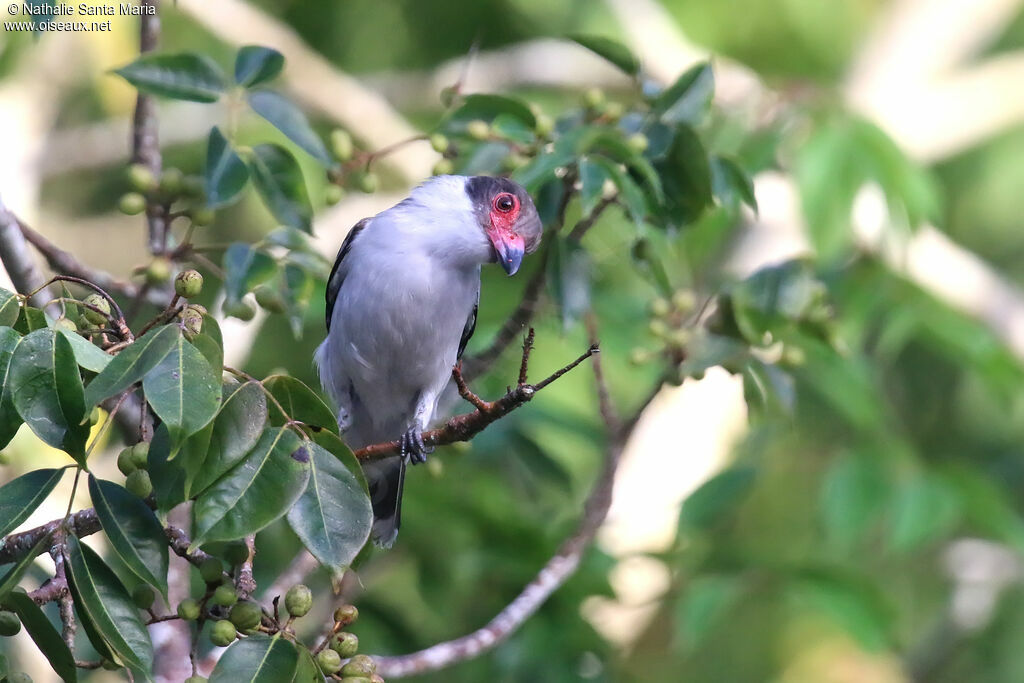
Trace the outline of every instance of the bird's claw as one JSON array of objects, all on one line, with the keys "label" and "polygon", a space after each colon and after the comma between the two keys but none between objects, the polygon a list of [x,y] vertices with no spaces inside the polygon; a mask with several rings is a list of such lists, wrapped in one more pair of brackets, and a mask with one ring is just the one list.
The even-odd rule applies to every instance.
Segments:
[{"label": "bird's claw", "polygon": [[427,459],[427,455],[433,452],[434,448],[426,446],[420,428],[413,426],[401,437],[401,454],[403,458],[407,458],[411,464],[416,464],[425,463]]}]

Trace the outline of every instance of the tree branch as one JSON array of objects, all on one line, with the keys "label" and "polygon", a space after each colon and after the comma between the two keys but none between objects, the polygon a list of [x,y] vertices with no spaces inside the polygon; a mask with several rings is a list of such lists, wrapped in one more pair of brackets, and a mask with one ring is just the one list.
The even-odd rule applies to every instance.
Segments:
[{"label": "tree branch", "polygon": [[[0,258],[16,290],[24,295],[37,289],[45,283],[46,279],[31,253],[21,232],[19,223],[16,217],[0,199]],[[41,308],[53,297],[48,288],[44,288],[31,297],[30,303],[35,306]]]},{"label": "tree branch", "polygon": [[[158,134],[158,119],[156,115],[156,103],[153,98],[140,92],[137,97],[132,126],[132,162],[146,166],[153,174],[158,179],[162,171],[162,162]],[[146,212],[149,231],[148,246],[150,253],[159,254],[165,252],[168,223],[165,207],[158,202],[148,201]],[[140,53],[144,54],[156,49],[160,35],[160,18],[158,12],[159,0],[142,0],[141,5],[145,8],[153,7],[153,14],[143,13],[140,17]]]}]

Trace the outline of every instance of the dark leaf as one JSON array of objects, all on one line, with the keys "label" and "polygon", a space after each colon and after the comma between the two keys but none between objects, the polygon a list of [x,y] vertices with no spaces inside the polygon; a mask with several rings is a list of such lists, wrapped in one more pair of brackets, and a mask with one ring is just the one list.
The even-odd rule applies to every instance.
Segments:
[{"label": "dark leaf", "polygon": [[636,76],[640,68],[640,62],[630,49],[620,42],[601,36],[575,34],[567,37],[610,62],[629,75]]},{"label": "dark leaf", "polygon": [[175,454],[182,441],[190,435],[202,429],[215,415],[220,405],[221,395],[220,373],[212,368],[204,356],[179,333],[173,347],[144,377],[143,384],[146,399],[168,429],[172,444],[171,457]]},{"label": "dark leaf", "polygon": [[520,100],[500,95],[488,94],[473,94],[467,96],[459,107],[451,113],[442,126],[444,131],[453,134],[465,134],[468,122],[476,120],[482,120],[488,123],[493,122],[498,116],[505,115],[517,119],[528,129],[533,130],[536,125],[536,119],[528,107]]},{"label": "dark leaf", "polygon": [[666,209],[670,220],[680,225],[684,225],[695,221],[713,201],[711,182],[711,174],[708,156],[700,139],[692,129],[686,126],[680,126],[676,132],[672,145],[665,157],[654,164],[663,182]]},{"label": "dark leaf", "polygon": [[17,295],[5,289],[0,288],[0,327],[10,327],[15,324],[20,314],[20,300]]},{"label": "dark leaf", "polygon": [[636,223],[642,223],[647,216],[648,212],[647,200],[642,190],[624,170],[616,163],[608,159],[598,156],[593,156],[591,161],[600,167],[612,180],[618,190],[618,197]]},{"label": "dark leaf", "polygon": [[26,520],[51,492],[64,474],[64,469],[36,469],[16,478],[0,487],[0,537],[5,536]]},{"label": "dark leaf", "polygon": [[549,260],[549,286],[552,296],[560,311],[563,326],[566,330],[590,309],[591,265],[588,253],[575,241],[557,235],[551,247],[553,251]]},{"label": "dark leaf", "polygon": [[[268,407],[270,412],[270,424],[281,425],[290,419],[299,421],[305,424],[337,432],[337,422],[334,413],[313,390],[296,378],[285,375],[274,375],[264,380],[263,384],[278,403],[271,402]],[[282,407],[286,414],[281,413]]]},{"label": "dark leaf", "polygon": [[713,193],[720,203],[731,208],[736,208],[741,201],[756,213],[758,209],[752,180],[738,165],[735,161],[718,155],[711,157],[710,164]]},{"label": "dark leaf", "polygon": [[38,540],[33,547],[26,552],[11,569],[6,572],[0,580],[0,603],[6,598],[18,584],[31,566],[35,558],[49,548],[52,536],[48,534]]},{"label": "dark leaf", "polygon": [[280,73],[284,65],[284,56],[276,50],[266,47],[254,45],[247,45],[239,49],[234,66],[234,76],[237,84],[247,87],[258,85],[274,78]]},{"label": "dark leaf", "polygon": [[605,182],[612,179],[606,168],[586,157],[581,157],[578,164],[581,186],[580,194],[581,204],[581,209],[584,216],[589,216],[596,207],[602,198]]},{"label": "dark leaf", "polygon": [[681,508],[680,521],[683,526],[695,529],[709,529],[734,511],[741,504],[753,487],[756,477],[756,470],[749,467],[734,467],[718,474],[703,484],[686,499]]},{"label": "dark leaf", "polygon": [[235,641],[221,656],[209,679],[209,683],[282,683],[292,681],[299,666],[299,654],[295,646],[288,640],[279,636],[269,637],[259,634]]},{"label": "dark leaf", "polygon": [[90,382],[85,391],[86,406],[97,405],[107,398],[120,393],[139,381],[174,348],[180,336],[179,328],[173,325],[165,325],[151,330],[120,351],[103,370]]},{"label": "dark leaf", "polygon": [[217,320],[212,315],[204,314],[201,333],[193,337],[191,342],[207,360],[212,368],[216,371],[223,368],[223,347],[222,334]]},{"label": "dark leaf", "polygon": [[216,125],[211,130],[208,138],[205,171],[204,176],[207,206],[215,208],[230,204],[245,187],[249,178],[249,169]]},{"label": "dark leaf", "polygon": [[11,376],[11,360],[14,353],[24,338],[10,327],[0,327],[0,449],[5,448],[17,432],[23,422],[13,402],[13,387],[10,380]]},{"label": "dark leaf", "polygon": [[256,145],[250,168],[255,186],[270,211],[278,221],[285,225],[311,233],[312,207],[300,166],[291,153],[281,146],[272,144]]},{"label": "dark leaf", "polygon": [[222,405],[212,425],[202,466],[195,474],[185,493],[190,497],[202,492],[239,462],[257,443],[267,422],[267,404],[264,392],[258,383],[248,382],[241,384],[225,385]]},{"label": "dark leaf", "polygon": [[77,683],[77,671],[73,656],[60,634],[42,611],[28,595],[20,592],[11,592],[3,601],[3,607],[16,613],[31,638],[50,664],[54,672],[66,683]]},{"label": "dark leaf", "polygon": [[673,125],[683,123],[691,125],[699,123],[709,111],[714,90],[714,77],[710,63],[704,62],[692,67],[684,73],[657,98],[652,108],[664,123]]},{"label": "dark leaf", "polygon": [[298,146],[326,166],[330,166],[334,163],[327,149],[321,139],[312,129],[305,115],[300,109],[284,96],[272,91],[259,90],[248,94],[248,103],[255,112],[265,119]]},{"label": "dark leaf", "polygon": [[57,331],[67,339],[71,346],[77,364],[84,369],[97,373],[102,372],[114,358],[78,334],[65,329],[61,329]]},{"label": "dark leaf", "polygon": [[217,101],[225,91],[225,79],[218,65],[204,55],[185,53],[181,54],[149,54],[141,56],[133,62],[114,71],[143,92],[175,99],[209,103]]},{"label": "dark leaf", "polygon": [[223,264],[225,275],[225,289],[228,300],[237,301],[259,284],[267,281],[273,277],[277,270],[277,264],[271,256],[244,243],[233,243],[226,249],[223,260]]}]

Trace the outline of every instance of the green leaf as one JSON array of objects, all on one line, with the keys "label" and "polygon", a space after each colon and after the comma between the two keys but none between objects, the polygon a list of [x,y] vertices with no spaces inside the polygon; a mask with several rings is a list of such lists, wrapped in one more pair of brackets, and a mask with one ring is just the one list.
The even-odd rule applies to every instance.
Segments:
[{"label": "green leaf", "polygon": [[16,478],[0,487],[0,537],[5,536],[24,522],[52,491],[63,475],[65,469],[36,469]]},{"label": "green leaf", "polygon": [[652,107],[654,113],[659,116],[662,122],[672,125],[683,123],[691,125],[699,123],[705,116],[710,108],[715,86],[713,73],[710,63],[702,62],[692,67],[684,73],[657,98]]},{"label": "green leaf", "polygon": [[442,130],[447,133],[461,135],[466,133],[466,127],[470,121],[481,120],[491,124],[498,116],[505,115],[519,120],[526,128],[533,130],[536,125],[536,120],[529,108],[520,100],[500,95],[488,94],[473,94],[465,97],[463,103],[449,115],[442,125]]},{"label": "green leaf", "polygon": [[300,109],[284,96],[272,91],[261,90],[248,94],[248,101],[251,108],[259,115],[265,119],[298,146],[326,166],[330,166],[334,163],[326,147],[320,137],[314,132],[305,115]]},{"label": "green leaf", "polygon": [[268,208],[275,218],[285,225],[311,233],[312,207],[299,164],[288,150],[278,145],[272,144],[257,145],[253,150],[254,155],[250,162],[250,168],[255,186]]},{"label": "green leaf", "polygon": [[303,492],[309,477],[309,448],[288,427],[265,428],[255,447],[232,469],[198,497],[194,506],[194,547],[209,541],[239,539],[262,529],[286,513]]},{"label": "green leaf", "polygon": [[90,496],[103,529],[113,549],[129,569],[142,580],[159,590],[167,598],[168,545],[163,529],[153,513],[143,500],[123,487],[113,482],[97,479],[90,474],[88,484]]},{"label": "green leaf", "polygon": [[216,318],[208,314],[203,314],[202,332],[192,338],[191,342],[202,354],[207,360],[212,368],[216,371],[223,368],[223,344],[222,333]]},{"label": "green leaf", "polygon": [[[263,381],[264,386],[278,403],[270,402],[268,407],[270,412],[270,424],[275,425],[282,425],[290,419],[299,421],[305,424],[326,429],[337,433],[337,420],[333,412],[313,390],[296,378],[286,375],[273,375]],[[285,414],[280,413],[283,407]]]},{"label": "green leaf", "polygon": [[235,151],[217,126],[213,126],[208,137],[206,162],[204,178],[207,205],[214,208],[230,204],[241,192],[249,180],[249,171],[243,160]]},{"label": "green leaf", "polygon": [[639,73],[640,62],[630,49],[620,42],[601,36],[574,34],[566,37],[610,62],[629,75],[635,76]]},{"label": "green leaf", "polygon": [[599,156],[595,156],[590,159],[603,170],[612,180],[619,192],[619,197],[626,207],[630,215],[637,224],[642,223],[648,214],[648,206],[646,197],[641,189],[619,165],[605,158]]},{"label": "green leaf", "polygon": [[736,208],[741,202],[757,213],[758,208],[752,180],[739,166],[734,160],[716,155],[711,157],[710,164],[713,195],[718,199],[720,203],[731,208]]},{"label": "green leaf", "polygon": [[556,234],[548,264],[549,272],[548,281],[551,294],[559,309],[564,329],[567,329],[578,320],[590,309],[591,279],[591,265],[588,252],[576,241]]},{"label": "green leaf", "polygon": [[298,660],[296,672],[291,683],[324,683],[324,676],[314,660],[309,650],[304,647],[298,647]]},{"label": "green leaf", "polygon": [[740,597],[743,589],[743,582],[739,577],[724,575],[699,576],[687,583],[676,609],[677,621],[677,647],[686,652],[693,652],[715,628],[719,626]]},{"label": "green leaf", "polygon": [[120,351],[111,361],[89,384],[85,390],[85,400],[87,406],[97,405],[107,398],[119,394],[137,382],[141,381],[146,374],[168,355],[178,342],[181,336],[179,328],[174,325],[164,325],[151,330]]},{"label": "green leaf", "polygon": [[[66,564],[69,585],[78,611],[87,615],[96,633],[90,634],[90,639],[101,652],[108,647],[139,676],[148,680],[153,661],[153,647],[144,624],[137,609],[123,585],[114,573],[92,549],[82,543],[74,536],[67,536],[68,560]],[[94,637],[102,639],[98,644]]]},{"label": "green leaf", "polygon": [[235,641],[221,656],[209,679],[209,683],[279,683],[292,681],[297,671],[299,655],[295,646],[287,639],[276,636],[272,638],[259,634]]},{"label": "green leaf", "polygon": [[840,458],[830,467],[821,490],[821,500],[822,514],[829,539],[843,549],[848,549],[865,534],[871,523],[877,520],[886,501],[888,484],[887,478],[875,456],[870,453],[855,453]]},{"label": "green leaf", "polygon": [[521,144],[531,144],[537,139],[533,129],[529,127],[519,117],[506,113],[502,113],[495,117],[491,123],[491,127],[494,134],[505,140]]},{"label": "green leaf", "polygon": [[893,611],[877,588],[861,578],[830,571],[809,570],[796,580],[790,589],[795,598],[801,603],[826,615],[844,629],[869,651],[875,652],[883,650],[892,640]]},{"label": "green leaf", "polygon": [[350,565],[368,539],[373,518],[369,496],[354,473],[362,468],[349,450],[342,459],[314,443],[306,443],[311,450],[309,483],[301,496],[287,514],[287,522],[306,547],[320,563],[337,574]]},{"label": "green leaf", "polygon": [[581,183],[580,197],[582,214],[586,216],[590,216],[602,198],[605,182],[612,179],[606,168],[587,157],[581,157],[578,166]]},{"label": "green leaf", "polygon": [[903,483],[893,496],[890,514],[891,520],[887,527],[889,547],[899,551],[909,551],[928,541],[939,539],[952,528],[961,516],[961,502],[955,491],[945,480],[928,472],[924,472]]},{"label": "green leaf", "polygon": [[9,381],[15,407],[23,420],[42,441],[68,453],[81,465],[85,466],[85,448],[90,426],[81,424],[86,414],[82,381],[70,344],[64,336],[50,329],[41,329],[28,334],[16,348],[10,361]]},{"label": "green leaf", "polygon": [[239,49],[234,66],[234,76],[237,84],[247,87],[258,85],[274,78],[280,73],[284,65],[285,60],[282,54],[276,50],[266,47],[254,45],[247,45]]},{"label": "green leaf", "polygon": [[800,193],[800,199],[809,237],[819,256],[826,261],[842,257],[853,245],[853,235],[850,221],[854,199],[864,181],[863,159],[849,123],[842,121],[833,121],[821,126],[797,149],[794,173]]},{"label": "green leaf", "polygon": [[686,499],[681,508],[680,521],[683,526],[695,529],[709,529],[726,517],[740,505],[752,489],[756,479],[756,470],[751,467],[734,467],[718,474],[703,484]]},{"label": "green leaf", "polygon": [[97,373],[102,372],[114,357],[106,353],[95,345],[78,334],[61,328],[58,332],[67,339],[71,346],[77,364],[84,369]]},{"label": "green leaf", "polygon": [[10,327],[14,325],[20,314],[20,300],[16,294],[5,289],[0,288],[0,326],[5,327]]},{"label": "green leaf", "polygon": [[[77,683],[77,669],[71,652],[58,631],[54,627],[38,605],[26,594],[12,591],[3,601],[3,607],[16,613],[29,635],[41,652],[47,659],[56,674],[66,683]],[[0,671],[0,677],[4,672]]]},{"label": "green leaf", "polygon": [[16,434],[22,423],[22,420],[13,402],[13,387],[11,383],[11,358],[24,338],[10,327],[0,327],[0,449],[5,448]]},{"label": "green leaf", "polygon": [[306,269],[294,263],[289,263],[284,266],[283,277],[284,281],[283,296],[287,315],[293,334],[297,338],[301,337],[303,329],[304,317],[316,285],[314,278]]},{"label": "green leaf", "polygon": [[217,101],[225,91],[225,79],[218,65],[206,56],[192,53],[176,54],[149,54],[141,56],[133,62],[115,71],[142,92],[174,99],[209,103]]},{"label": "green leaf", "polygon": [[572,162],[573,155],[557,152],[543,152],[534,157],[530,162],[518,169],[512,174],[512,178],[518,182],[530,193],[535,193],[541,186],[550,181],[557,180],[556,170]]},{"label": "green leaf", "polygon": [[167,425],[172,445],[171,458],[176,452],[178,447],[185,438],[203,428],[215,415],[220,405],[221,397],[221,384],[219,372],[214,370],[203,355],[179,333],[171,350],[143,377],[143,387],[146,399],[163,422]]},{"label": "green leaf", "polygon": [[18,584],[33,562],[36,557],[48,548],[52,538],[52,534],[46,534],[37,541],[35,545],[24,554],[19,560],[0,580],[0,603],[6,598]]},{"label": "green leaf", "polygon": [[[189,444],[198,434],[187,440],[181,449],[183,453],[178,457],[171,459],[172,446],[166,424],[160,424],[155,430],[149,449],[147,467],[151,480],[158,483],[154,488],[153,494],[157,503],[157,511],[163,519],[170,510],[187,499],[185,491],[187,475],[186,468],[190,455],[194,454]],[[200,454],[205,457],[205,453]]]},{"label": "green leaf", "polygon": [[48,319],[46,315],[42,310],[27,305],[22,307],[17,321],[14,326],[15,330],[24,335],[26,335],[33,331],[49,327]]},{"label": "green leaf", "polygon": [[267,422],[267,401],[263,390],[257,382],[247,382],[242,384],[225,385],[221,408],[213,422],[202,467],[188,484],[186,494],[193,496],[205,490],[238,463],[257,443]]},{"label": "green leaf", "polygon": [[227,298],[231,301],[237,301],[259,284],[265,282],[273,277],[277,270],[277,264],[271,256],[244,243],[232,243],[225,252],[223,260],[223,265],[225,273],[225,289]]},{"label": "green leaf", "polygon": [[710,166],[707,152],[697,134],[689,126],[681,126],[677,129],[672,145],[664,158],[655,162],[654,166],[663,182],[666,210],[670,220],[681,225],[690,223],[698,219],[707,207],[713,203]]}]

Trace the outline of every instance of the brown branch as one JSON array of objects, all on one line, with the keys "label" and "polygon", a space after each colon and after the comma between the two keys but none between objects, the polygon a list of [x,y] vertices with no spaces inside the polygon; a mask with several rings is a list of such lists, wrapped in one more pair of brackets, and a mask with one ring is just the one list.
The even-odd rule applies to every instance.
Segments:
[{"label": "brown branch", "polygon": [[[11,534],[0,540],[0,564],[17,561],[30,552],[43,537],[57,532],[65,521],[63,517],[23,532]],[[80,538],[98,532],[101,528],[97,515],[93,507],[74,513],[68,517],[68,532]]]},{"label": "brown branch", "polygon": [[197,548],[197,549],[190,551],[191,540],[185,532],[176,526],[168,525],[165,529],[165,534],[169,542],[170,548],[180,557],[197,567],[212,556]]},{"label": "brown branch", "polygon": [[[0,258],[16,290],[25,295],[38,289],[45,283],[46,279],[31,253],[21,232],[18,220],[0,198]],[[35,293],[30,299],[32,305],[42,308],[53,296],[47,287]]]},{"label": "brown branch", "polygon": [[248,553],[247,557],[240,566],[235,584],[239,599],[248,599],[256,590],[257,586],[253,576],[253,565],[255,553],[255,535],[247,535],[244,540]]},{"label": "brown branch", "polygon": [[[162,160],[159,146],[158,123],[155,100],[151,96],[138,93],[132,125],[132,162],[146,166],[158,179],[162,171]],[[149,231],[148,245],[150,253],[161,254],[166,250],[166,241],[169,224],[166,207],[150,199],[147,203],[146,213]],[[157,12],[159,0],[142,0],[141,5],[153,14],[143,13],[140,17],[140,53],[144,54],[156,49],[160,35],[160,18]]]},{"label": "brown branch", "polygon": [[[521,592],[485,626],[457,639],[440,643],[414,653],[398,656],[375,657],[380,675],[389,679],[421,674],[442,669],[461,661],[473,658],[491,649],[507,638],[538,610],[550,595],[567,581],[577,569],[585,552],[605,518],[610,505],[614,478],[627,434],[611,430],[603,469],[585,503],[582,519],[575,533],[564,541],[556,553]],[[598,358],[592,361],[599,397],[609,395]],[[600,408],[604,416],[611,402]],[[592,338],[593,350],[598,343]]]},{"label": "brown branch", "polygon": [[535,332],[531,326],[523,342],[523,349],[518,380],[518,384],[522,385],[527,382],[528,368],[530,355],[533,349]]}]

